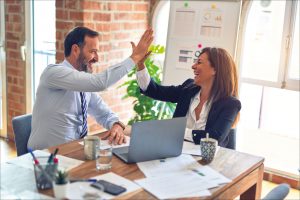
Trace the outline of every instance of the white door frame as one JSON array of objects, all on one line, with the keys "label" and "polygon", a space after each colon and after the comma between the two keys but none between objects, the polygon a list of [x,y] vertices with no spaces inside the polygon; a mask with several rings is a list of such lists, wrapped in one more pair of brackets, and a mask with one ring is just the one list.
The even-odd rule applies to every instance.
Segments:
[{"label": "white door frame", "polygon": [[25,41],[22,49],[23,49],[21,53],[23,53],[25,58],[26,68],[26,113],[31,113],[32,111],[32,104],[33,97],[32,99],[33,92],[32,73],[33,75],[32,64],[32,50],[33,46],[32,35],[33,31],[32,30],[32,2],[31,0],[29,1],[25,1]]},{"label": "white door frame", "polygon": [[1,94],[2,102],[2,109],[1,118],[3,126],[4,127],[0,127],[0,136],[3,137],[7,138],[7,102],[6,83],[6,64],[5,45],[5,14],[4,1],[0,1],[0,73],[1,81],[0,88],[2,84],[2,86],[1,90],[2,90]]}]

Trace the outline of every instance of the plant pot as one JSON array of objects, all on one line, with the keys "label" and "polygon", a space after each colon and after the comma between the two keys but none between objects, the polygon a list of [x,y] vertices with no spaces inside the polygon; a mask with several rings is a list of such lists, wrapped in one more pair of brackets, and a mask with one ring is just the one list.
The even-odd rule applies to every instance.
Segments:
[{"label": "plant pot", "polygon": [[69,184],[65,183],[67,184],[59,184],[53,183],[53,189],[55,198],[59,199],[63,199],[66,198],[67,189],[67,185]]}]

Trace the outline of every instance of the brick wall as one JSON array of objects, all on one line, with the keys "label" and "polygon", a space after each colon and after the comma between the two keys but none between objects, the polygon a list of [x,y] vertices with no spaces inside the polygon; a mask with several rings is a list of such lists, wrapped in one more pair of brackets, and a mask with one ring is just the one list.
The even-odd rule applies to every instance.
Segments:
[{"label": "brick wall", "polygon": [[[149,14],[157,0],[61,0],[56,0],[56,27],[57,31],[56,33],[57,43],[56,41],[57,53],[56,58],[58,63],[64,59],[63,50],[63,40],[68,31],[75,26],[86,26],[98,31],[101,33],[100,60],[100,66],[95,69],[96,72],[101,72],[111,65],[117,63],[130,56],[131,50],[130,41],[138,42],[140,36],[148,25]],[[24,114],[26,113],[26,94],[26,87],[25,89],[26,77],[25,62],[21,59],[20,48],[24,43],[25,39],[25,0],[5,0],[6,51],[7,87],[8,124],[7,129],[9,139],[13,139],[13,132],[11,122],[12,117]],[[126,77],[112,87],[100,93],[105,102],[120,116],[121,120],[127,122],[132,115],[132,100],[121,100],[122,96],[126,93],[125,88],[118,88],[118,86],[126,80]],[[89,131],[102,130],[101,126],[99,126],[91,119],[89,119]]]},{"label": "brick wall", "polygon": [[8,125],[7,124],[8,138],[14,140],[11,122],[12,117],[20,115],[26,113],[26,97],[25,90],[26,92],[25,83],[26,77],[25,66],[25,62],[21,59],[20,48],[24,43],[25,40],[24,1],[20,0],[5,0],[5,26],[6,34],[5,32],[6,42],[6,60],[7,98],[7,115],[8,115],[7,119]]}]

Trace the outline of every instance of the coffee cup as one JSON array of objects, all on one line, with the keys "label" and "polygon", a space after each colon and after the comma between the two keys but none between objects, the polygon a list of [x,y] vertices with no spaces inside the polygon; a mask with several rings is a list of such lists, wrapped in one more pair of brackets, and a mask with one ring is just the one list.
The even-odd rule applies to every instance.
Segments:
[{"label": "coffee cup", "polygon": [[207,137],[201,139],[200,144],[202,160],[205,163],[210,163],[213,159],[215,155],[218,144],[218,141],[212,138],[209,138],[207,134]]}]

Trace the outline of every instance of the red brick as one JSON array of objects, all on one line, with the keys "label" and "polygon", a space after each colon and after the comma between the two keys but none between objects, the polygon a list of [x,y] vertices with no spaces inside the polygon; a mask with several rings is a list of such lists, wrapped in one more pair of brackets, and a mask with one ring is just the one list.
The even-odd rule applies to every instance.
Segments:
[{"label": "red brick", "polygon": [[93,13],[91,12],[83,12],[83,21],[92,21],[93,17]]},{"label": "red brick", "polygon": [[107,52],[111,50],[111,46],[109,45],[100,45],[100,52]]},{"label": "red brick", "polygon": [[11,93],[22,94],[24,92],[24,88],[22,87],[21,87],[14,85],[10,85],[8,88],[8,89]]},{"label": "red brick", "polygon": [[110,32],[110,24],[99,23],[101,24],[96,24],[96,30],[100,32]]},{"label": "red brick", "polygon": [[70,18],[68,18],[69,14],[69,11],[66,9],[56,9],[56,18],[61,19],[65,19],[63,20],[68,19]]},{"label": "red brick", "polygon": [[21,52],[17,51],[9,50],[7,53],[8,57],[11,58],[21,58],[20,53]]},{"label": "red brick", "polygon": [[144,12],[148,11],[149,7],[148,4],[135,4],[133,5],[134,9],[132,10],[137,11],[146,11]]},{"label": "red brick", "polygon": [[132,4],[130,3],[121,3],[117,4],[117,10],[120,11],[131,11],[132,9]]},{"label": "red brick", "polygon": [[109,58],[112,59],[122,59],[123,57],[123,52],[119,51],[117,52],[110,52],[109,54]]},{"label": "red brick", "polygon": [[111,26],[111,31],[121,30],[122,25],[120,24],[122,23],[112,23]]},{"label": "red brick", "polygon": [[124,23],[124,29],[127,30],[135,29],[139,28],[139,24],[137,23]]},{"label": "red brick", "polygon": [[6,23],[5,27],[7,32],[13,31],[13,23]]},{"label": "red brick", "polygon": [[64,0],[56,0],[55,6],[57,7],[55,8],[64,8]]},{"label": "red brick", "polygon": [[93,20],[98,21],[110,21],[111,19],[111,14],[103,13],[94,13]]},{"label": "red brick", "polygon": [[12,101],[8,101],[9,105],[10,103],[11,109],[11,110],[20,111],[24,110],[25,107],[26,106],[20,103],[17,103]]},{"label": "red brick", "polygon": [[15,23],[14,26],[14,31],[16,32],[20,32],[18,33],[22,32],[23,28],[26,28],[21,24],[19,23]]},{"label": "red brick", "polygon": [[110,41],[111,35],[105,34],[100,34],[100,40],[101,42]]},{"label": "red brick", "polygon": [[74,28],[73,22],[63,21],[56,21],[56,29],[59,30],[71,30],[69,29]]},{"label": "red brick", "polygon": [[16,2],[16,0],[5,0],[5,2],[7,5],[10,4],[15,4]]},{"label": "red brick", "polygon": [[17,43],[14,41],[7,41],[6,44],[6,48],[13,49],[17,49]]},{"label": "red brick", "polygon": [[83,24],[84,26],[89,28],[93,30],[95,30],[95,23],[89,22],[84,22]]},{"label": "red brick", "polygon": [[13,15],[13,22],[16,23],[21,23],[21,16],[16,14],[17,15]]},{"label": "red brick", "polygon": [[86,1],[81,1],[80,4],[81,9],[86,10],[97,10],[97,11],[101,10],[101,3],[99,2],[94,2],[88,1],[84,0]]},{"label": "red brick", "polygon": [[13,67],[16,67],[18,63],[17,62],[15,59],[10,59],[12,58],[8,59],[7,58],[6,63],[7,67],[11,67],[9,68]]},{"label": "red brick", "polygon": [[64,40],[64,39],[61,32],[60,31],[56,31],[56,40]]},{"label": "red brick", "polygon": [[18,5],[8,5],[8,12],[11,13],[20,13],[21,11],[21,7]]},{"label": "red brick", "polygon": [[79,1],[77,0],[64,0],[65,2],[65,8],[70,9],[77,9],[78,7],[78,5]]},{"label": "red brick", "polygon": [[69,12],[70,18],[68,19],[73,20],[78,20],[79,21],[83,19],[83,13],[79,11],[71,11]]},{"label": "red brick", "polygon": [[125,39],[129,38],[130,34],[131,33],[115,33],[114,35],[114,39],[118,39],[117,40],[121,39]]},{"label": "red brick", "polygon": [[130,42],[119,42],[118,45],[119,50],[120,49],[131,48],[131,46]]},{"label": "red brick", "polygon": [[19,69],[10,67],[8,68],[7,69],[7,76],[11,75],[15,76],[19,76],[23,75],[23,71],[22,71]]}]

